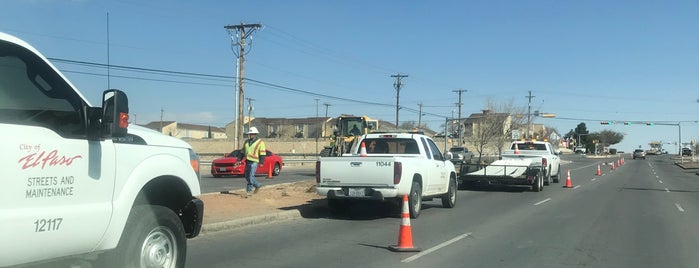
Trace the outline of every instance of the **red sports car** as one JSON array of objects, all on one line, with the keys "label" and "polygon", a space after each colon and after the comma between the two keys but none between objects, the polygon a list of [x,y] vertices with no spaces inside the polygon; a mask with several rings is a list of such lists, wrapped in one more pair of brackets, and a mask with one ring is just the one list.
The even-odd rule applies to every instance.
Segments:
[{"label": "red sports car", "polygon": [[[239,154],[240,150],[235,150],[224,157],[213,160],[211,167],[211,174],[217,178],[227,175],[240,176],[244,176],[245,160],[237,161],[237,157]],[[272,167],[272,175],[275,176],[279,175],[283,164],[281,156],[277,155],[267,149],[264,164],[257,168],[256,174],[269,174],[269,168]]]}]

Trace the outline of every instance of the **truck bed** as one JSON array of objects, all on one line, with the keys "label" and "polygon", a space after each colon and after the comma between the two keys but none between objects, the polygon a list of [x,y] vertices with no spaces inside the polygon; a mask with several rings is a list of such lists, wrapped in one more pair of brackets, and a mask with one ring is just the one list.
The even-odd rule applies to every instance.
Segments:
[{"label": "truck bed", "polygon": [[504,159],[502,160],[498,160],[487,166],[485,166],[478,170],[471,172],[462,174],[462,177],[507,177],[514,178],[519,177],[525,174],[529,169],[531,163],[531,159]]}]

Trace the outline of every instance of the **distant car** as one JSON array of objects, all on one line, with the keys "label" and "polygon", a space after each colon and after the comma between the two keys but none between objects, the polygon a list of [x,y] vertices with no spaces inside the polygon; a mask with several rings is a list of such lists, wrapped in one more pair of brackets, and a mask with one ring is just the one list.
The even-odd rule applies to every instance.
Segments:
[{"label": "distant car", "polygon": [[448,150],[453,154],[453,157],[452,162],[458,162],[471,160],[473,158],[474,154],[467,149],[467,147],[453,147]]},{"label": "distant car", "polygon": [[685,156],[691,156],[692,154],[692,149],[688,148],[682,148],[682,155]]},{"label": "distant car", "polygon": [[[244,176],[245,160],[237,161],[237,157],[241,150],[235,150],[222,158],[214,159],[211,166],[211,174],[216,178],[224,176]],[[277,176],[280,174],[283,163],[282,157],[266,149],[266,157],[263,165],[259,166],[256,171],[256,174],[268,174],[270,165],[272,168],[272,175]]]},{"label": "distant car", "polygon": [[584,147],[576,147],[575,149],[575,153],[578,154],[585,154],[587,151],[588,150]]},{"label": "distant car", "polygon": [[635,149],[633,153],[633,159],[639,158],[646,159],[646,154],[644,150],[640,149]]}]

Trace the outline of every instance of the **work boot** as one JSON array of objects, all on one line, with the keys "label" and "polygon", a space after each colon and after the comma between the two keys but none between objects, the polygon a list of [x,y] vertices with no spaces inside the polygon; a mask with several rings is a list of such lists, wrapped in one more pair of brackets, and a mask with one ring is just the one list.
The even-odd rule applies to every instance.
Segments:
[{"label": "work boot", "polygon": [[257,187],[256,186],[253,192],[255,194],[257,194],[259,191],[261,187],[262,189],[262,185],[261,185]]}]

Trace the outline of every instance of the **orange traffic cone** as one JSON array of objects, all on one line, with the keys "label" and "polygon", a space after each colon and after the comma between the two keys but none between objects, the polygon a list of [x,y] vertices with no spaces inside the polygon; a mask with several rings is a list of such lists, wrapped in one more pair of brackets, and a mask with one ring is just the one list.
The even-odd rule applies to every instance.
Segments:
[{"label": "orange traffic cone", "polygon": [[393,245],[389,246],[389,250],[397,252],[417,252],[422,250],[413,246],[412,239],[412,235],[410,222],[409,207],[408,196],[404,194],[403,201],[401,217],[401,224],[399,232],[398,245]]},{"label": "orange traffic cone", "polygon": [[514,152],[514,154],[519,154],[520,152],[518,148],[518,147],[517,143],[513,144],[515,145]]},{"label": "orange traffic cone", "polygon": [[611,170],[615,170],[615,165],[613,161],[611,164]]},{"label": "orange traffic cone", "polygon": [[366,146],[365,145],[364,141],[362,141],[360,149],[360,156],[365,157],[363,156],[367,156]]},{"label": "orange traffic cone", "polygon": [[268,167],[268,173],[266,178],[269,179],[273,179],[273,165],[270,164]]},{"label": "orange traffic cone", "polygon": [[599,166],[599,163],[597,169],[596,174],[597,176],[601,176],[600,164]]},{"label": "orange traffic cone", "polygon": [[567,171],[567,175],[565,188],[571,188],[573,187],[572,184],[570,173],[570,172],[569,168]]}]

